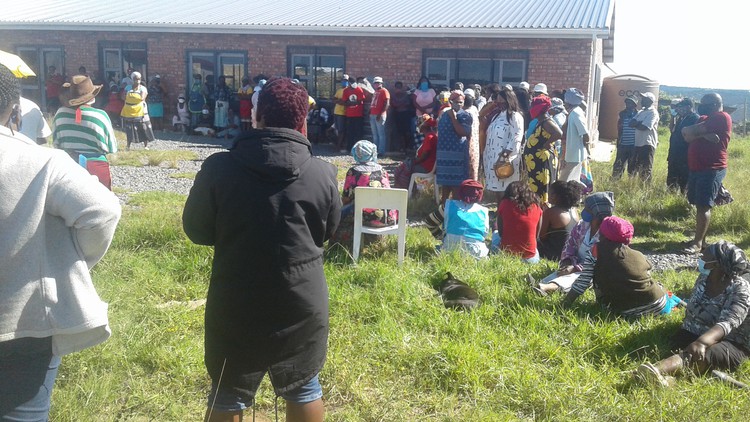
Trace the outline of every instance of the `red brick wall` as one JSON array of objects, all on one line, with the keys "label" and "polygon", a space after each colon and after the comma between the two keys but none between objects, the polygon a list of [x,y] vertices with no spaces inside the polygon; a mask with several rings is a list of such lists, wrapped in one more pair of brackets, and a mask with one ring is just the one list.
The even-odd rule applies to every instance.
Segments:
[{"label": "red brick wall", "polygon": [[585,92],[588,88],[592,48],[590,39],[460,38],[329,36],[302,36],[223,34],[152,33],[81,31],[46,31],[0,30],[0,49],[11,51],[22,45],[63,45],[65,53],[65,75],[74,74],[80,65],[84,65],[91,75],[99,75],[98,42],[102,40],[147,42],[149,74],[161,73],[162,80],[169,92],[166,115],[171,115],[177,92],[185,90],[186,50],[246,50],[249,58],[249,74],[254,75],[261,73],[272,75],[287,74],[287,45],[346,47],[346,71],[352,75],[378,75],[384,77],[387,87],[397,79],[414,85],[422,74],[422,49],[468,49],[525,50],[529,51],[528,72],[528,83],[545,82],[550,90],[578,87]]}]

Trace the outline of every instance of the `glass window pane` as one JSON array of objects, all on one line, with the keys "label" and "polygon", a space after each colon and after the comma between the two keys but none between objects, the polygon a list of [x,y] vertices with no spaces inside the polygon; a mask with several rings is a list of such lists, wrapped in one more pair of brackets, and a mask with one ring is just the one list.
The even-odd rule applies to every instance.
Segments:
[{"label": "glass window pane", "polygon": [[449,81],[448,69],[449,69],[448,63],[448,59],[427,59],[427,77],[431,80],[432,84],[443,84],[447,85]]},{"label": "glass window pane", "polygon": [[458,59],[456,81],[463,82],[466,87],[470,84],[478,83],[484,86],[493,82],[492,77],[492,69],[493,65],[492,60],[486,59]]},{"label": "glass window pane", "polygon": [[500,77],[502,83],[506,83],[515,84],[522,82],[524,79],[524,62],[520,60],[502,60],[502,69]]},{"label": "glass window pane", "polygon": [[198,74],[202,75],[204,82],[207,76],[214,75],[215,68],[214,55],[210,53],[190,53],[190,67],[191,71],[190,80],[192,82],[194,75]]}]

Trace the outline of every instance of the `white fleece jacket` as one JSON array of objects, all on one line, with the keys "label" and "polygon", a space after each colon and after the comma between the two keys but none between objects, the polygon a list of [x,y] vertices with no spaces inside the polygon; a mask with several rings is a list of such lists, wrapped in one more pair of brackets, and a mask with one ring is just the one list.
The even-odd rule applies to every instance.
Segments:
[{"label": "white fleece jacket", "polygon": [[62,151],[38,146],[27,139],[13,136],[7,128],[0,126],[0,342],[25,337],[52,337],[53,354],[61,356],[104,342],[110,335],[107,316],[107,304],[100,299],[93,286],[89,271],[104,255],[111,242],[121,211],[118,198]]}]

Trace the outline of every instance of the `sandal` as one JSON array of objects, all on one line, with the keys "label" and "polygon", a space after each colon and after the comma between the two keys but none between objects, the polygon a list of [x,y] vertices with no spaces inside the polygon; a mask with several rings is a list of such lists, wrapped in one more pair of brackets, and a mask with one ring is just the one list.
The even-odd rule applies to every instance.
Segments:
[{"label": "sandal", "polygon": [[547,297],[548,295],[548,293],[547,293],[537,286],[531,285],[531,289],[537,294],[542,297]]},{"label": "sandal", "polygon": [[690,245],[681,249],[681,253],[687,255],[696,255],[700,254],[701,250],[701,248],[696,245]]}]

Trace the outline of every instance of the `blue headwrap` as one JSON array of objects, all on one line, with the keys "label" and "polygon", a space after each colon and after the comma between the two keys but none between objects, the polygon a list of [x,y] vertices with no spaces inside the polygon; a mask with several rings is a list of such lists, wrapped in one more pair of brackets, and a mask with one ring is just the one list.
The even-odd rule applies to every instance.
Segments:
[{"label": "blue headwrap", "polygon": [[377,162],[377,146],[373,143],[369,141],[365,140],[360,140],[353,146],[351,150],[351,154],[355,161],[359,163]]}]

